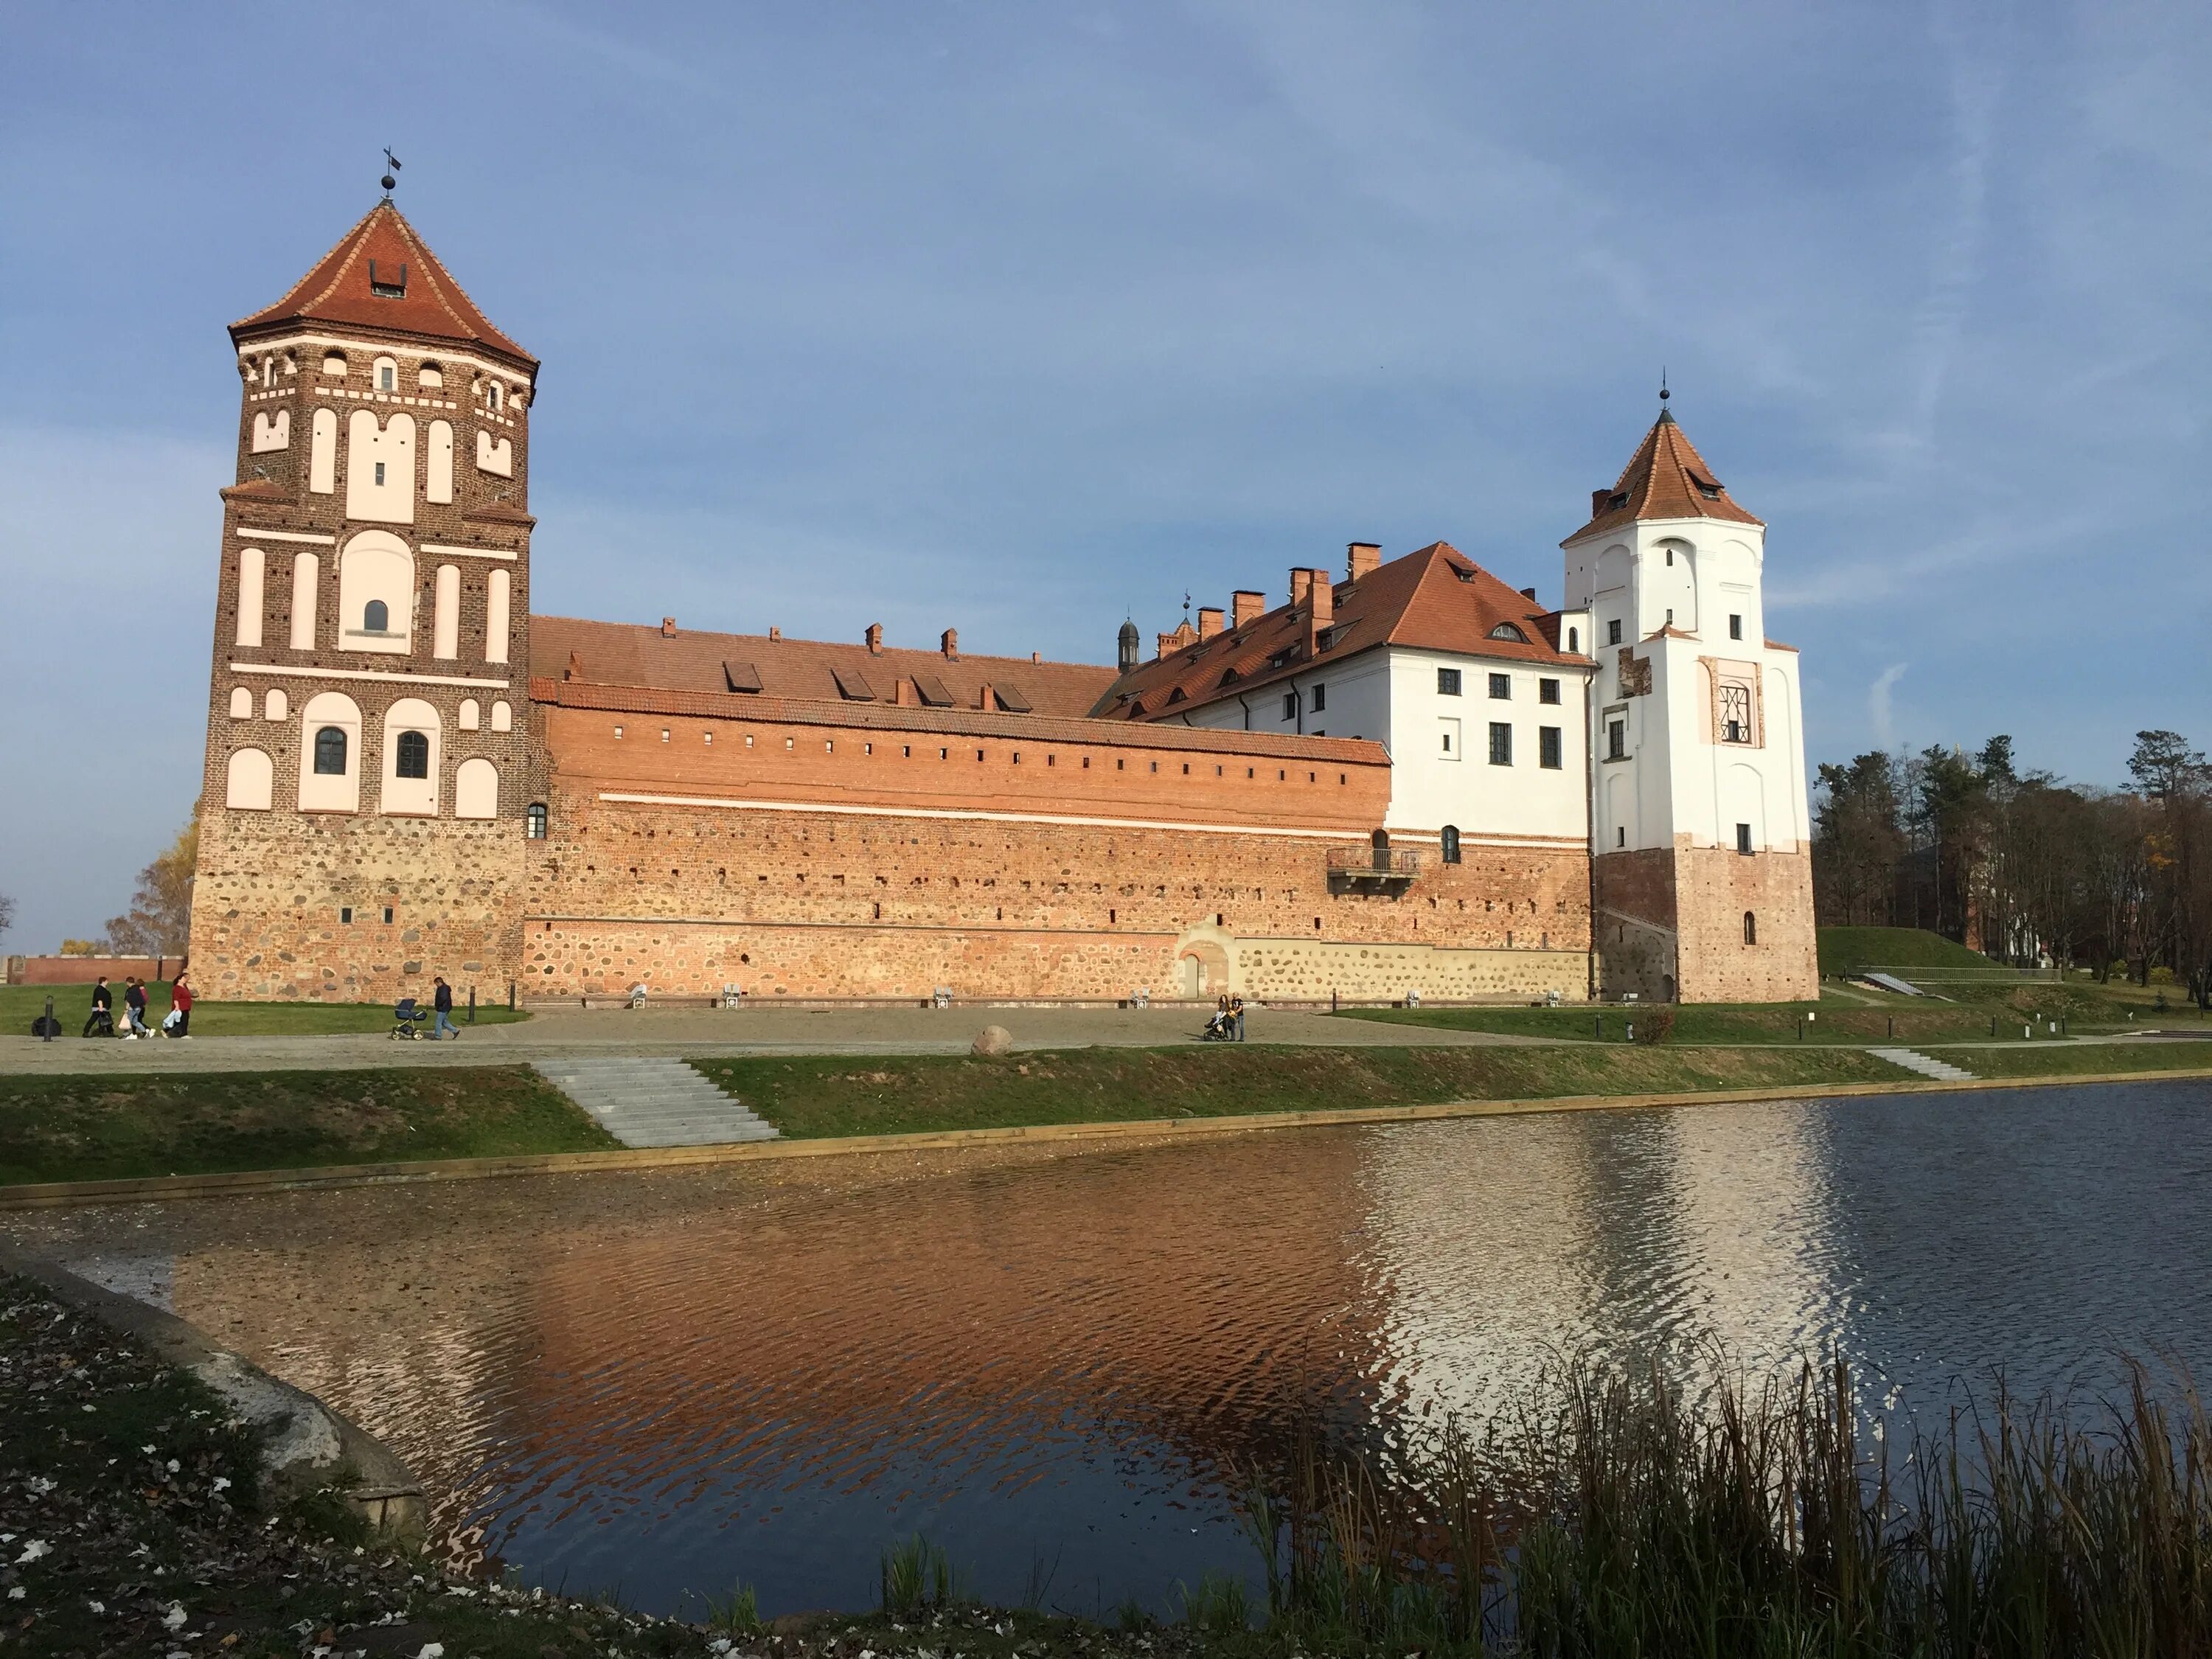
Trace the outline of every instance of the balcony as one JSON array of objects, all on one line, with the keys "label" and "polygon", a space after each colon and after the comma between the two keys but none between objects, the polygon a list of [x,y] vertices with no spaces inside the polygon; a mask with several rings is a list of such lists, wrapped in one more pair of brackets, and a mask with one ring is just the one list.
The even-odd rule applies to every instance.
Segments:
[{"label": "balcony", "polygon": [[1419,854],[1416,851],[1365,847],[1329,849],[1327,857],[1328,886],[1331,893],[1380,892],[1395,896],[1403,892],[1419,875]]}]

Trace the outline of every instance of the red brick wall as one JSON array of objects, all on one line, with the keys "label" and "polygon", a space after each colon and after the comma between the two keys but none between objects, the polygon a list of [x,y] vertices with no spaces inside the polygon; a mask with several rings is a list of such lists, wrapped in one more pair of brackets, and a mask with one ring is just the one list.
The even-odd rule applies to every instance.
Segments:
[{"label": "red brick wall", "polygon": [[[1649,1000],[1672,993],[1683,1002],[1781,1001],[1817,999],[1819,983],[1808,854],[1770,851],[1746,856],[1724,848],[1693,848],[1685,840],[1674,848],[1606,854],[1595,860],[1601,987],[1609,997],[1632,992]],[[1744,941],[1744,915],[1756,917],[1756,945]]]}]

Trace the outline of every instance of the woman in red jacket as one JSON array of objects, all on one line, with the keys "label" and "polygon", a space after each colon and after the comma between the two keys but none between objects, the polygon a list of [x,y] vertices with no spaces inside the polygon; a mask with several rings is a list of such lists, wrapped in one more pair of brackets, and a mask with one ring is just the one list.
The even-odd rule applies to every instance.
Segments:
[{"label": "woman in red jacket", "polygon": [[177,974],[172,985],[172,1011],[174,1023],[165,1021],[164,1025],[168,1036],[178,1038],[189,1038],[189,1019],[193,997],[184,971],[180,969]]}]

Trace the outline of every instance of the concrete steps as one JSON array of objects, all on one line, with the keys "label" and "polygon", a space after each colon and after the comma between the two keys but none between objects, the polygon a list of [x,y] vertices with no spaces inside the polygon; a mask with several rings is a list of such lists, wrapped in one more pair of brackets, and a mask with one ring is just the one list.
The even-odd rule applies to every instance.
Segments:
[{"label": "concrete steps", "polygon": [[778,1131],[680,1059],[646,1056],[553,1058],[536,1062],[534,1068],[628,1147],[655,1147],[757,1141],[777,1138]]},{"label": "concrete steps", "polygon": [[1891,1063],[1931,1079],[1948,1081],[1972,1080],[1977,1075],[1962,1068],[1908,1048],[1887,1047],[1869,1049],[1871,1054]]}]

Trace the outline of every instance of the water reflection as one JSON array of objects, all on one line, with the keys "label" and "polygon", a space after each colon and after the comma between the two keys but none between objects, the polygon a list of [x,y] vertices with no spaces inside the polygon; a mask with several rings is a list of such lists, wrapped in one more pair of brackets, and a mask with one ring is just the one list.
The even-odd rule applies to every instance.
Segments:
[{"label": "water reflection", "polygon": [[1050,1602],[1088,1612],[1248,1561],[1222,1497],[1242,1468],[1278,1455],[1285,1398],[1316,1400],[1339,1422],[1389,1436],[1431,1402],[1482,1415],[1525,1398],[1551,1355],[1571,1348],[1694,1368],[1719,1344],[1739,1363],[1765,1367],[1833,1343],[1939,1406],[1954,1378],[2001,1364],[2024,1387],[2108,1379],[2114,1347],[2202,1358],[2212,1337],[2211,1087],[2173,1083],[2141,1088],[1535,1117],[1147,1146],[1075,1158],[850,1163],[311,1194],[29,1218],[16,1226],[122,1286],[155,1296],[386,1437],[441,1493],[441,1522],[538,1581],[620,1591],[648,1607],[753,1581],[769,1609],[867,1602],[882,1542],[919,1527],[949,1545],[988,1595],[1018,1598],[1032,1571],[1052,1575]]}]

